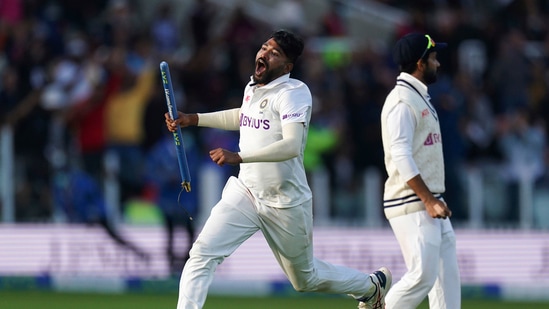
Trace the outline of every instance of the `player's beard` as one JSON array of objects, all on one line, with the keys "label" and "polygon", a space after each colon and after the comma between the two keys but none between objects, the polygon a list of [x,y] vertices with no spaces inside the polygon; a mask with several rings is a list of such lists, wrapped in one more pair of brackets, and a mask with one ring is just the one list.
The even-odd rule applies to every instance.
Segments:
[{"label": "player's beard", "polygon": [[435,83],[437,80],[437,70],[435,69],[428,69],[424,72],[424,76],[423,77],[426,84],[429,85]]},{"label": "player's beard", "polygon": [[256,69],[253,75],[253,80],[256,84],[263,85],[267,84],[273,80],[283,75],[284,73],[284,66],[283,66],[272,68],[264,61],[265,70],[258,73],[257,66],[258,68],[258,64],[256,61]]}]

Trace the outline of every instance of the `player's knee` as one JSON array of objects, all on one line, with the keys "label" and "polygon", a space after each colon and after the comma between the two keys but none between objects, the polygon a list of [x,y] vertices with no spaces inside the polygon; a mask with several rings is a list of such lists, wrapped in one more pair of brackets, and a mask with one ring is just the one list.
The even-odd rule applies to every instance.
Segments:
[{"label": "player's knee", "polygon": [[294,290],[300,293],[307,292],[306,288],[303,286],[299,286],[293,285]]},{"label": "player's knee", "polygon": [[424,270],[420,272],[416,275],[411,278],[413,282],[413,285],[415,285],[421,288],[430,289],[434,284],[437,278],[438,273],[436,271],[428,269],[424,269]]},{"label": "player's knee", "polygon": [[313,286],[308,284],[297,285],[293,284],[293,286],[294,290],[300,293],[308,292],[312,292],[316,291],[316,287]]},{"label": "player's knee", "polygon": [[198,245],[198,246],[194,245],[189,252],[189,259],[186,263],[192,264],[191,263],[197,267],[212,268],[214,269],[220,264],[224,261],[225,257],[217,254],[213,254],[207,250]]},{"label": "player's knee", "polygon": [[321,287],[314,283],[314,279],[313,281],[312,278],[310,278],[306,280],[295,280],[291,281],[291,283],[295,291],[302,293],[305,292],[315,292],[321,290]]}]

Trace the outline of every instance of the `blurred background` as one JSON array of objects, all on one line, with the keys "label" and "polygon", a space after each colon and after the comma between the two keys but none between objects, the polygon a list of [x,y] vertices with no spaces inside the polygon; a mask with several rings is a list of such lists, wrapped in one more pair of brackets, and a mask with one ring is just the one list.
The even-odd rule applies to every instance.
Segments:
[{"label": "blurred background", "polygon": [[[291,76],[305,81],[312,90],[314,107],[305,161],[314,197],[318,245],[329,260],[330,245],[349,237],[351,258],[340,261],[348,264],[388,260],[386,256],[351,251],[354,245],[388,244],[398,275],[402,267],[398,249],[381,210],[384,173],[379,111],[398,74],[390,50],[400,36],[413,31],[428,33],[436,40],[450,45],[437,55],[441,65],[438,82],[429,87],[441,121],[446,170],[446,200],[452,210],[454,227],[463,237],[461,267],[473,275],[485,263],[494,270],[482,276],[464,276],[466,284],[507,282],[496,274],[506,272],[527,254],[530,261],[527,279],[547,283],[549,271],[549,158],[547,128],[549,117],[549,2],[541,0],[470,1],[466,0],[377,1],[363,0],[132,0],[1,0],[0,7],[0,164],[1,246],[0,257],[0,277],[45,276],[45,285],[52,285],[52,277],[69,274],[89,277],[109,264],[112,277],[167,278],[178,274],[186,258],[186,251],[217,199],[227,177],[238,172],[237,166],[220,168],[210,162],[207,151],[219,147],[237,150],[238,134],[205,128],[185,128],[183,137],[192,178],[192,192],[182,192],[173,139],[163,123],[166,106],[158,64],[163,60],[169,62],[178,110],[191,113],[240,107],[242,91],[252,73],[256,51],[273,30],[284,27],[303,35],[307,46]],[[245,262],[269,251],[259,238],[235,261]],[[265,272],[266,280],[280,277],[273,259],[273,274]],[[220,269],[221,277],[233,278],[228,266]],[[94,281],[85,287],[95,289],[103,284]],[[183,207],[195,218],[190,221]]]}]

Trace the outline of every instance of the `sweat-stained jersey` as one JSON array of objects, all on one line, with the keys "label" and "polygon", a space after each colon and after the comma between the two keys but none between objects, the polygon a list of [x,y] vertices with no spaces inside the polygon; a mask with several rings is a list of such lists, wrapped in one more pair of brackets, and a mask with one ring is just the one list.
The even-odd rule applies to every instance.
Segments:
[{"label": "sweat-stained jersey", "polygon": [[282,139],[282,126],[288,123],[299,122],[305,126],[302,146],[298,156],[282,162],[263,162],[241,163],[239,177],[252,193],[260,202],[272,207],[284,208],[296,206],[312,198],[312,194],[308,185],[305,171],[303,165],[303,159],[312,108],[312,97],[307,85],[298,80],[291,78],[286,74],[261,87],[255,86],[252,81],[245,87],[242,105],[240,109],[240,140],[239,147],[242,152],[252,151],[266,146]]}]

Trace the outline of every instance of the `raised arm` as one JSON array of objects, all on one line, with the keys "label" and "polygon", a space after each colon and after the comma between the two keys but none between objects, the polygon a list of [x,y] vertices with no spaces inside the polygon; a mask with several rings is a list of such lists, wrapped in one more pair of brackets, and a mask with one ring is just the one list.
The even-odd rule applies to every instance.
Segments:
[{"label": "raised arm", "polygon": [[178,125],[181,127],[195,126],[208,127],[229,130],[239,130],[239,108],[238,108],[215,112],[205,113],[186,114],[178,111],[178,117],[176,120],[172,120],[169,113],[165,113],[166,125],[170,132],[175,132]]}]

